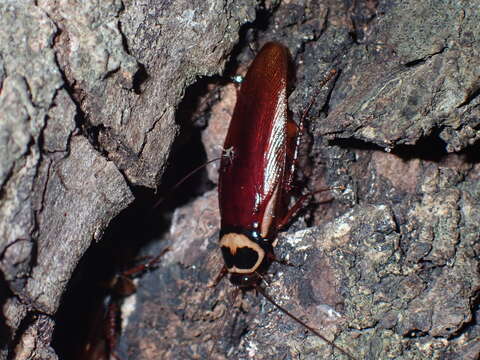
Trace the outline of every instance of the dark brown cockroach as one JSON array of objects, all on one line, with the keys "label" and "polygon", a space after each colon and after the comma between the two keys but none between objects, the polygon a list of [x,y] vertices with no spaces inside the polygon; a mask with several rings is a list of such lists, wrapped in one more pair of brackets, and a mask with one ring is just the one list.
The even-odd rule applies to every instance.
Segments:
[{"label": "dark brown cockroach", "polygon": [[[218,189],[221,220],[220,239],[219,243],[225,264],[220,277],[229,272],[231,283],[241,289],[255,289],[259,292],[278,309],[353,360],[353,355],[335,345],[316,330],[304,323],[275,302],[265,291],[261,285],[265,273],[272,262],[276,260],[273,250],[278,231],[287,224],[301,207],[302,203],[306,198],[302,197],[290,210],[288,208],[294,171],[303,124],[303,116],[299,126],[292,120],[289,113],[287,102],[293,77],[293,72],[288,49],[279,43],[271,42],[264,46],[251,65],[241,86],[234,111],[224,145],[224,149],[229,151],[230,156],[221,158]],[[327,81],[335,74],[332,72]]]},{"label": "dark brown cockroach", "polygon": [[118,360],[122,360],[116,353],[117,338],[120,331],[119,325],[120,307],[122,300],[137,291],[132,279],[156,267],[161,258],[168,250],[166,247],[160,254],[141,264],[113,276],[105,287],[105,295],[102,300],[102,303],[97,306],[93,314],[90,329],[84,342],[81,348],[77,353],[75,359],[82,360],[107,360],[114,358]]}]

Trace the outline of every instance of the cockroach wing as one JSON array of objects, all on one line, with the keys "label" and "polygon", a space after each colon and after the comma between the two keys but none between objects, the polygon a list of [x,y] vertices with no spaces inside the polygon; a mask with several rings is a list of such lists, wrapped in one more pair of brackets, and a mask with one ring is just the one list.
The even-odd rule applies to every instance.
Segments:
[{"label": "cockroach wing", "polygon": [[288,49],[279,43],[267,43],[256,57],[249,69],[240,90],[224,146],[229,155],[222,158],[219,177],[219,198],[222,228],[240,228],[248,231],[257,226],[262,236],[267,237],[275,226],[275,221],[279,219],[278,207],[284,195],[285,181],[289,174],[292,141],[289,139],[287,130],[289,119],[287,100],[290,82],[293,76]]}]

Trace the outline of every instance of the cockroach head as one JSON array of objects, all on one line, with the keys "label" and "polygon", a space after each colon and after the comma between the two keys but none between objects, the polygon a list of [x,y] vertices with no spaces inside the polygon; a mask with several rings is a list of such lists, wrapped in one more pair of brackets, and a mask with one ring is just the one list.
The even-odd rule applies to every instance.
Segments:
[{"label": "cockroach head", "polygon": [[230,276],[230,280],[233,285],[238,287],[242,289],[250,289],[257,288],[260,284],[262,280],[261,276],[257,273],[256,272],[252,273],[247,273],[249,274],[241,273],[232,273]]}]

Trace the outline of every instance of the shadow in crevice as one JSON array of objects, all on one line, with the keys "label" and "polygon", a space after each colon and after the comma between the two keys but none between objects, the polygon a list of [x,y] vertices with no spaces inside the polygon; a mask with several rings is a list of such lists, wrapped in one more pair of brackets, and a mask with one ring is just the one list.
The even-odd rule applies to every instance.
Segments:
[{"label": "shadow in crevice", "polygon": [[[130,206],[113,219],[100,242],[91,245],[80,261],[73,275],[56,316],[56,327],[52,344],[61,359],[69,360],[87,358],[83,355],[86,345],[98,346],[103,357],[94,357],[97,359],[110,358],[104,329],[107,319],[108,304],[115,297],[109,284],[116,275],[129,268],[147,248],[154,252],[153,256],[157,255],[166,244],[159,244],[158,239],[162,238],[169,229],[173,211],[213,187],[207,176],[205,169],[194,174],[172,193],[172,189],[179,180],[193,169],[203,164],[208,160],[201,139],[201,132],[207,125],[211,107],[219,100],[214,86],[224,84],[230,81],[227,76],[233,75],[238,65],[237,58],[245,50],[250,30],[269,20],[266,12],[253,23],[243,26],[241,30],[241,39],[231,52],[231,57],[226,66],[225,76],[203,77],[188,87],[175,115],[176,121],[180,128],[180,133],[174,142],[158,193],[153,190],[139,187],[131,188],[136,199]],[[76,123],[83,129],[93,144],[98,145],[98,134],[103,128],[88,127],[84,118],[79,118]],[[144,80],[145,74],[139,73],[139,78],[134,81],[137,92]],[[159,207],[154,207],[160,197],[164,198]]]},{"label": "shadow in crevice", "polygon": [[137,71],[134,75],[132,82],[132,87],[134,92],[138,95],[139,95],[143,92],[142,89],[143,83],[144,85],[149,78],[149,77],[148,73],[144,65],[140,63],[138,63],[138,69]]},{"label": "shadow in crevice", "polygon": [[[16,330],[13,340],[10,342],[8,355],[5,360],[13,360],[18,358],[16,349],[21,343],[23,336],[29,327],[34,324],[37,318],[37,314],[31,311],[26,313],[26,314],[22,319]],[[39,347],[42,346],[39,344],[35,344]],[[46,343],[41,345],[47,345]]]},{"label": "shadow in crevice", "polygon": [[398,145],[392,150],[392,154],[396,155],[406,161],[413,159],[419,159],[434,162],[441,162],[448,154],[446,149],[447,145],[439,136],[441,130],[436,130],[431,134],[418,140],[416,144],[412,145]]},{"label": "shadow in crevice", "polygon": [[[449,154],[446,149],[447,145],[439,136],[440,131],[435,131],[430,135],[419,139],[415,145],[398,145],[393,148],[390,153],[406,161],[414,159],[419,159],[434,162],[440,162],[446,158]],[[342,148],[353,150],[376,151],[386,152],[386,148],[373,143],[363,141],[358,139],[349,138],[347,139],[337,139],[329,141],[329,144],[338,146]]]},{"label": "shadow in crevice", "polygon": [[480,163],[480,141],[477,141],[477,142],[460,152],[465,155],[465,161],[468,163],[472,164],[476,164]]},{"label": "shadow in crevice", "polygon": [[11,340],[12,335],[12,330],[7,324],[6,318],[3,310],[6,303],[9,298],[13,296],[13,294],[10,289],[5,279],[2,271],[0,269],[0,309],[2,309],[0,312],[0,349],[6,348]]},{"label": "shadow in crevice", "polygon": [[[200,134],[201,127],[187,121],[195,113],[197,97],[201,96],[206,83],[189,88],[182,110],[183,114],[177,113],[179,121],[183,123],[181,136],[176,143],[163,177],[159,194],[169,194],[159,207],[155,207],[158,197],[154,190],[141,187],[131,187],[135,198],[134,202],[111,221],[101,241],[90,246],[77,266],[56,316],[56,326],[52,344],[61,359],[72,360],[91,358],[101,359],[110,357],[106,332],[119,329],[108,324],[113,320],[107,316],[112,304],[118,307],[124,299],[112,285],[114,277],[138,264],[147,262],[139,260],[141,255],[157,256],[167,244],[159,242],[169,229],[173,211],[212,187],[204,170],[193,175],[173,192],[168,190],[172,188],[176,182],[195,167],[205,162],[206,158]],[[87,347],[98,348],[98,356],[86,351]],[[115,324],[119,322],[116,315]]]},{"label": "shadow in crevice", "polygon": [[332,146],[337,146],[341,148],[353,150],[360,150],[381,151],[385,151],[385,149],[380,146],[373,143],[365,142],[365,141],[353,138],[340,138],[331,140],[327,143]]},{"label": "shadow in crevice", "polygon": [[71,279],[55,319],[56,325],[52,343],[53,347],[61,359],[86,359],[95,358],[87,351],[87,347],[96,348],[96,353],[104,355],[98,359],[109,359],[106,336],[109,329],[108,320],[109,305],[118,300],[113,285],[113,279],[117,275],[133,266],[142,248],[166,231],[168,224],[168,219],[160,214],[151,212],[151,201],[154,191],[140,188],[134,190],[136,199],[131,206],[120,213],[109,225],[102,240],[98,243],[92,244],[80,261]]}]

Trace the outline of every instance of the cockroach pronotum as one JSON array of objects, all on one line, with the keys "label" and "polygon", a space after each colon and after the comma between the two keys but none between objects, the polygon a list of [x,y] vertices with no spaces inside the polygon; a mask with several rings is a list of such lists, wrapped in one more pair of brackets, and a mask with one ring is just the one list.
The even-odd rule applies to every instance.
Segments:
[{"label": "cockroach pronotum", "polygon": [[302,129],[303,117],[298,125],[290,116],[287,103],[294,74],[288,49],[279,43],[269,42],[264,46],[251,65],[241,86],[224,145],[224,149],[229,151],[229,156],[222,157],[219,174],[218,190],[221,221],[220,239],[219,243],[225,264],[219,278],[229,272],[231,284],[243,290],[255,289],[281,311],[351,359],[354,357],[328,340],[316,330],[304,323],[278,304],[267,294],[261,285],[265,273],[271,263],[276,260],[273,249],[275,245],[278,231],[290,221],[306,198],[302,197],[292,208],[287,209]]}]

